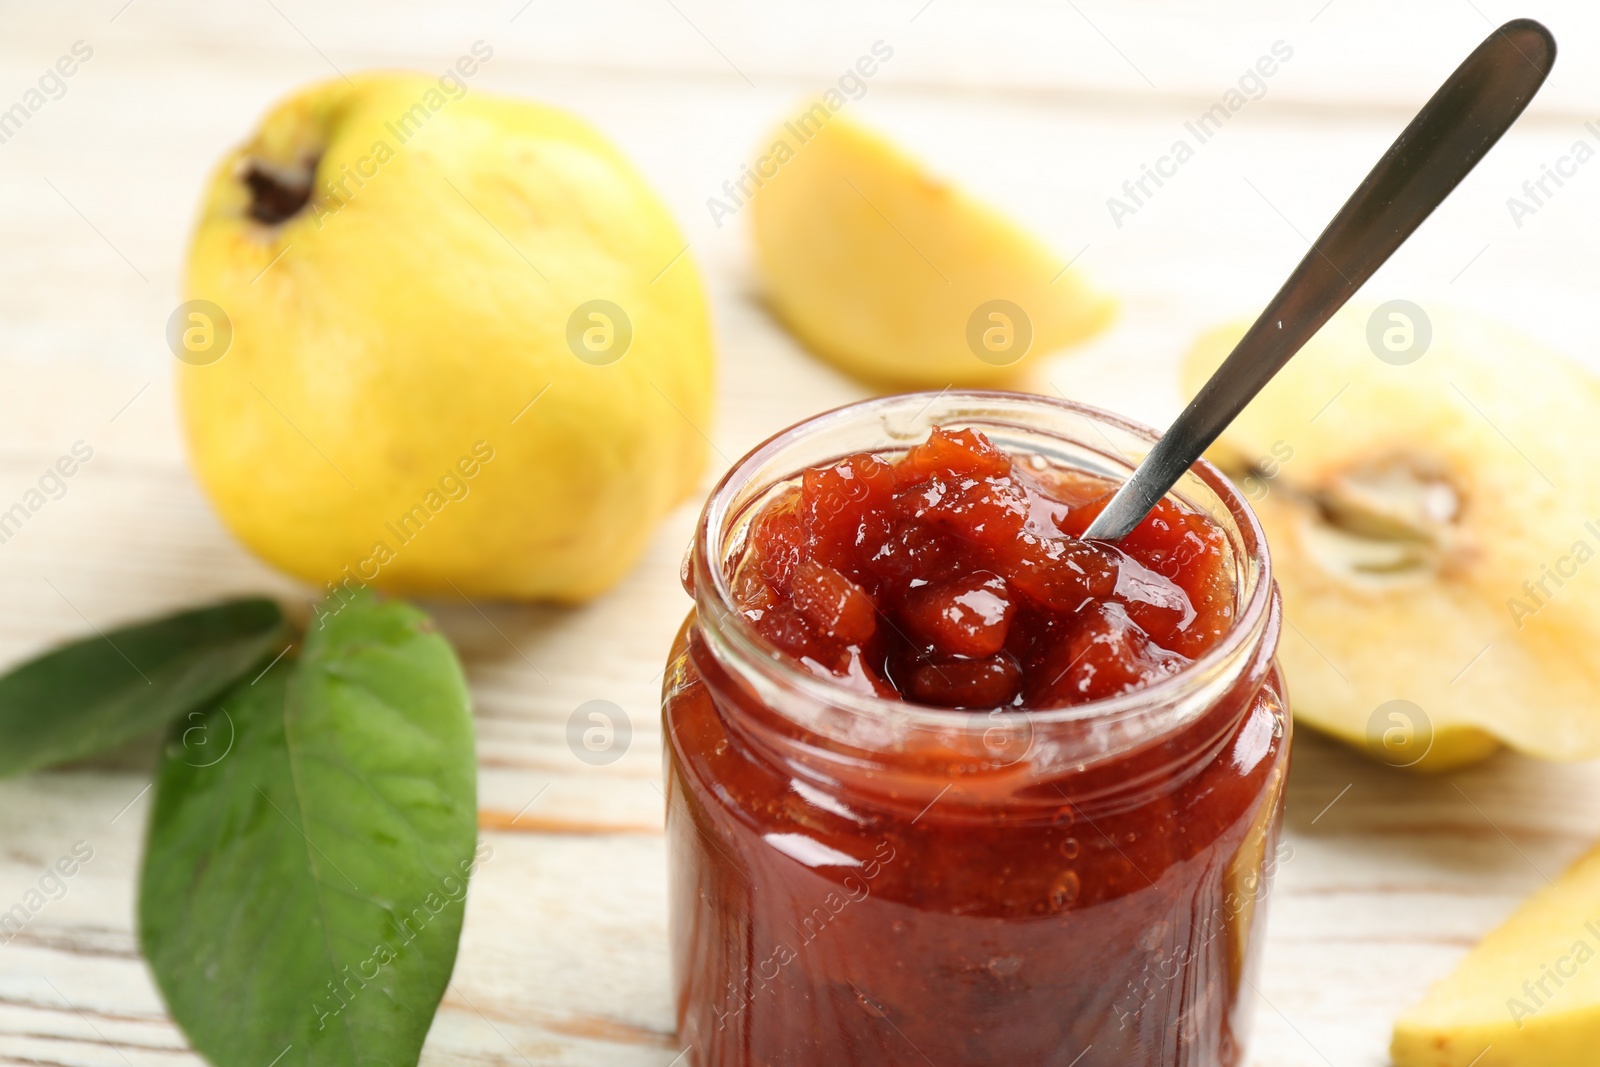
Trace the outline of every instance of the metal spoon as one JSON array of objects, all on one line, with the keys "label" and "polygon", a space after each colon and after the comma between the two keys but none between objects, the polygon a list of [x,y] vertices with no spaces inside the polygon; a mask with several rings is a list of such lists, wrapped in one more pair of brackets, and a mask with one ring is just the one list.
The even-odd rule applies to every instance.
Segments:
[{"label": "metal spoon", "polygon": [[1132,531],[1258,392],[1422,223],[1517,119],[1546,78],[1555,60],[1556,44],[1550,32],[1537,21],[1518,18],[1493,31],[1451,75],[1394,142],[1319,237],[1255,323],[1087,529],[1084,538],[1115,542]]}]

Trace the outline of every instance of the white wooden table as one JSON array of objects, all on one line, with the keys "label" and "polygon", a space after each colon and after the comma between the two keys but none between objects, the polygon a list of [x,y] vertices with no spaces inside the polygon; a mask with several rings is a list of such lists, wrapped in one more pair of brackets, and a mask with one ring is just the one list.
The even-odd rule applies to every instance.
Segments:
[{"label": "white wooden table", "polygon": [[[1160,423],[1178,407],[1172,364],[1199,327],[1256,308],[1411,112],[1491,25],[1521,13],[1546,18],[1566,50],[1545,93],[1520,126],[1368,289],[1373,297],[1478,306],[1596,366],[1592,295],[1600,286],[1600,162],[1587,165],[1519,228],[1504,201],[1580,138],[1600,146],[1600,12],[1577,4],[1318,0],[1189,5],[953,0],[788,4],[647,0],[571,5],[519,0],[467,5],[289,0],[30,2],[9,7],[0,44],[0,111],[80,39],[94,55],[0,150],[0,503],[8,505],[78,439],[95,458],[0,551],[0,662],[89,630],[237,591],[307,594],[254,561],[223,531],[189,477],[176,431],[163,330],[204,173],[274,99],[304,81],[374,66],[441,70],[480,38],[495,50],[472,87],[532,96],[572,108],[600,126],[636,160],[680,218],[713,294],[722,358],[719,418],[706,431],[727,460],[787,423],[865,393],[801,352],[762,310],[742,224],[715,225],[706,207],[771,122],[883,39],[895,52],[851,110],[1025,221],[1125,301],[1120,324],[1075,356],[1042,365],[1037,385]],[[431,603],[466,660],[477,700],[483,834],[495,853],[473,882],[459,966],[424,1053],[426,1064],[670,1064],[676,1057],[667,980],[657,687],[663,656],[687,605],[675,575],[695,510],[686,507],[663,525],[647,558],[614,593],[582,609]],[[1275,890],[1253,1061],[1273,1067],[1382,1065],[1392,1017],[1533,889],[1600,837],[1600,770],[1591,765],[1544,766],[1506,755],[1447,780],[1407,778],[1306,733],[1297,738],[1286,829],[1294,851]],[[197,1061],[165,1014],[134,943],[133,902],[151,749],[0,784],[0,911],[79,840],[95,857],[0,955],[0,1062],[86,1067],[144,1067]],[[1104,204],[1280,39],[1295,53],[1248,104],[1138,213],[1115,226]],[[583,764],[565,746],[568,714],[595,697],[622,705],[634,729],[627,754],[605,768]]]}]

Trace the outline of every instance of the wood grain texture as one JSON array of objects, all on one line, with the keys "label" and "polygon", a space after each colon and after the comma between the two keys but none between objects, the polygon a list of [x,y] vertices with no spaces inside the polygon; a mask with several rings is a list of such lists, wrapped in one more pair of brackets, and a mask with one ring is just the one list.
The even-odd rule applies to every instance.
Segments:
[{"label": "wood grain texture", "polygon": [[[79,39],[95,56],[0,152],[0,503],[5,507],[78,439],[94,447],[94,459],[0,551],[0,661],[10,662],[68,636],[230,593],[266,590],[302,602],[308,594],[247,556],[220,526],[186,472],[163,340],[193,209],[209,166],[277,98],[301,82],[374,66],[441,70],[479,38],[496,49],[472,87],[551,100],[593,120],[641,166],[679,218],[713,296],[722,359],[719,416],[705,431],[722,466],[773,431],[866,391],[805,355],[763,310],[741,217],[718,226],[705,207],[777,119],[881,38],[896,52],[852,110],[1029,225],[1124,301],[1120,323],[1074,356],[1043,362],[1032,385],[1162,423],[1178,409],[1173,363],[1199,328],[1258,307],[1416,106],[1488,28],[1487,20],[1529,13],[1549,20],[1565,50],[1547,90],[1524,121],[1367,289],[1370,296],[1479,307],[1600,368],[1593,332],[1600,162],[1585,167],[1519,227],[1504,202],[1579,139],[1600,143],[1583,123],[1600,115],[1600,16],[1591,5],[1536,3],[1515,11],[1444,1],[1399,6],[1370,0],[1120,5],[947,0],[794,5],[628,0],[606,3],[206,3],[196,0],[103,0],[19,7],[0,46],[0,109]],[[686,506],[663,523],[647,557],[612,594],[579,609],[446,601],[426,604],[464,655],[477,704],[482,834],[495,851],[473,882],[459,966],[423,1056],[431,1067],[674,1063],[667,965],[657,689],[665,650],[688,605],[675,576],[695,510]],[[1288,791],[1288,861],[1275,888],[1253,1055],[1262,1067],[1365,1067],[1385,1063],[1389,1021],[1524,897],[1600,837],[1600,768],[1538,765],[1507,755],[1448,779],[1407,778],[1302,732]],[[151,752],[148,746],[0,785],[0,909],[20,898],[57,856],[84,840],[95,856],[0,954],[0,1063],[73,1067],[174,1067],[198,1062],[167,1018],[134,945],[133,898]],[[1277,39],[1296,55],[1148,204],[1117,227],[1105,204]],[[590,698],[621,705],[634,729],[628,752],[611,766],[589,767],[566,748],[567,716]]]}]

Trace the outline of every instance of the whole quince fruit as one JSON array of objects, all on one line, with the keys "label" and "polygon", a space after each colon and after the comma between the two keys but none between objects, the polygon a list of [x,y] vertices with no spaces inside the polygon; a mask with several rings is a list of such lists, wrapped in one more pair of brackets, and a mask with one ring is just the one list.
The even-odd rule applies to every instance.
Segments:
[{"label": "whole quince fruit", "polygon": [[169,323],[169,339],[182,360],[177,387],[190,449],[199,479],[228,527],[267,561],[313,583],[368,584],[393,591],[579,601],[611,586],[641,553],[657,520],[695,488],[704,467],[713,373],[712,345],[702,285],[683,238],[665,208],[625,159],[589,125],[560,110],[468,89],[464,78],[382,74],[316,84],[275,107],[249,141],[223,159],[211,181],[189,254],[184,303]]}]

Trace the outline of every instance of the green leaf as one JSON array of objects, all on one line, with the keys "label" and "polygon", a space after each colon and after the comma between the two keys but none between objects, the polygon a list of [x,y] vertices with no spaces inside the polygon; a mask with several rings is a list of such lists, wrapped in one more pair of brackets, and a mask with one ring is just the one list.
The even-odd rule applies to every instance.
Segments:
[{"label": "green leaf", "polygon": [[414,1065],[453,968],[476,841],[476,768],[468,692],[455,653],[420,611],[365,596],[326,607],[291,670],[274,669],[257,683],[240,685],[196,729],[234,737],[228,757],[204,767],[175,730],[158,776],[139,892],[141,944],[171,1012],[197,1051],[219,1067],[299,1067],[303,1065]]},{"label": "green leaf", "polygon": [[0,778],[96,754],[166,725],[184,713],[207,703],[288,645],[289,633],[278,606],[269,599],[253,598],[230,601],[99,634],[48,652],[0,676]]}]

